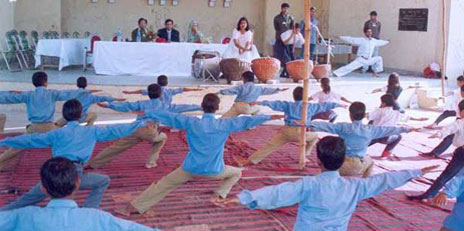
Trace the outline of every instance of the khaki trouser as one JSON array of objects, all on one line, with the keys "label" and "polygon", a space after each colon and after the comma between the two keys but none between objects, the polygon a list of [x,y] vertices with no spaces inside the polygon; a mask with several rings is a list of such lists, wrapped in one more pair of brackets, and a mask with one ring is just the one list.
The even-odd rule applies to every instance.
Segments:
[{"label": "khaki trouser", "polygon": [[374,162],[369,156],[365,156],[363,159],[356,157],[350,157],[346,156],[345,160],[342,166],[339,170],[340,175],[343,176],[354,176],[361,175],[365,178],[370,176],[372,172],[374,166]]},{"label": "khaki trouser", "polygon": [[444,227],[443,227],[439,230],[442,231],[453,231],[455,230],[448,229]]},{"label": "khaki trouser", "polygon": [[[51,130],[57,129],[57,128],[54,123],[32,123],[26,127],[26,130],[28,134],[39,133],[45,133]],[[12,161],[18,157],[24,150],[22,149],[17,149],[11,148],[1,154],[0,157],[0,170],[11,161]]]},{"label": "khaki trouser", "polygon": [[151,165],[155,164],[159,157],[159,154],[162,148],[165,144],[167,140],[167,135],[164,133],[159,133],[156,127],[151,126],[139,128],[132,134],[117,141],[115,143],[101,151],[95,158],[89,161],[89,165],[93,168],[98,168],[103,165],[108,163],[116,156],[143,141],[147,141],[152,143],[152,147],[150,151],[150,156],[147,162],[147,164]]},{"label": "khaki trouser", "polygon": [[259,108],[256,106],[252,106],[249,104],[245,102],[237,102],[233,104],[233,106],[221,117],[225,118],[236,117],[243,114],[248,115],[255,115],[259,113]]},{"label": "khaki trouser", "polygon": [[131,205],[138,210],[138,212],[142,214],[148,210],[155,205],[165,197],[172,191],[177,187],[192,180],[195,177],[201,177],[213,179],[218,179],[222,180],[222,181],[219,187],[215,192],[216,195],[222,198],[226,198],[228,194],[234,185],[238,182],[241,177],[241,170],[242,169],[226,165],[222,173],[215,176],[196,176],[184,171],[182,167],[179,167],[156,183],[152,183],[146,190],[132,201],[131,200]]},{"label": "khaki trouser", "polygon": [[[83,121],[86,125],[87,126],[93,126],[97,118],[98,117],[96,113],[91,112],[87,112],[86,116]],[[63,118],[61,118],[56,123],[55,122],[56,126],[61,127],[65,126],[68,122]]]},{"label": "khaki trouser", "polygon": [[[260,149],[250,156],[249,159],[254,165],[260,162],[268,156],[275,151],[279,149],[284,145],[289,142],[298,142],[301,129],[300,127],[285,126],[279,130],[278,134],[269,141],[266,146]],[[307,132],[306,135],[306,155],[309,156],[318,139],[317,133]]]},{"label": "khaki trouser", "polygon": [[0,133],[3,132],[4,132],[4,130],[6,122],[6,115],[4,114],[0,114]]}]

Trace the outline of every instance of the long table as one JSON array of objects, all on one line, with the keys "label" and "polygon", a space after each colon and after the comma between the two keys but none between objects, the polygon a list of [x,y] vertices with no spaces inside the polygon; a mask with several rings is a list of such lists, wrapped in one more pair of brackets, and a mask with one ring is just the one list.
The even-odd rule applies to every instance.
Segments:
[{"label": "long table", "polygon": [[90,39],[40,39],[37,45],[35,56],[35,63],[38,68],[41,64],[41,56],[46,56],[59,57],[59,70],[61,70],[65,67],[71,65],[82,65],[83,63],[84,48],[90,48]]},{"label": "long table", "polygon": [[196,50],[209,51],[216,51],[222,54],[226,49],[228,45],[218,44],[204,44],[182,43],[148,43],[118,42],[100,41],[95,43],[94,50],[94,59],[93,64],[96,74],[107,75],[127,75],[150,76],[155,76],[163,74],[170,76],[190,76],[192,71],[192,56]]}]

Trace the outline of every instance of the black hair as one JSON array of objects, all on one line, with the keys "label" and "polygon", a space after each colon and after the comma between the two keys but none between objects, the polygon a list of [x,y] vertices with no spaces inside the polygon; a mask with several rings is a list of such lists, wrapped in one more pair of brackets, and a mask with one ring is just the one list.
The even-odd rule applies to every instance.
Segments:
[{"label": "black hair", "polygon": [[462,75],[458,77],[457,76],[457,81],[462,82],[464,82],[464,76]]},{"label": "black hair", "polygon": [[313,6],[311,8],[310,6],[310,11],[315,10],[317,10],[317,8]]},{"label": "black hair", "polygon": [[362,120],[365,116],[366,111],[366,107],[364,103],[360,102],[355,102],[350,105],[349,110],[350,114],[353,119],[353,120],[358,121]]},{"label": "black hair", "polygon": [[321,88],[322,88],[324,93],[326,94],[330,93],[331,89],[330,84],[330,79],[328,78],[322,78],[321,81]]},{"label": "black hair", "polygon": [[166,25],[169,21],[170,22],[174,24],[174,21],[171,19],[167,19],[166,21],[165,19],[165,23]]},{"label": "black hair", "polygon": [[168,85],[168,77],[165,75],[160,75],[159,77],[158,75],[157,82],[161,87],[164,87]]},{"label": "black hair", "polygon": [[246,29],[244,30],[249,31],[250,29],[250,25],[248,19],[245,17],[243,17],[239,19],[237,26],[237,31],[240,31],[240,25],[242,21],[246,21],[247,25]]},{"label": "black hair", "polygon": [[370,14],[370,16],[378,16],[378,13],[375,11],[371,11]]},{"label": "black hair", "polygon": [[152,99],[157,99],[161,97],[162,93],[162,89],[160,85],[158,84],[150,84],[147,89],[149,98]]},{"label": "black hair", "polygon": [[344,141],[342,138],[333,136],[327,136],[320,140],[316,146],[317,152],[317,156],[324,168],[330,171],[334,171],[339,169],[343,164],[345,160],[346,150]]},{"label": "black hair", "polygon": [[281,3],[281,8],[290,8],[290,5],[287,3],[283,3],[282,5]]},{"label": "black hair", "polygon": [[254,82],[255,75],[254,73],[250,71],[247,71],[242,74],[242,79],[243,77],[244,82]]},{"label": "black hair", "polygon": [[69,122],[72,121],[79,121],[82,115],[82,104],[76,99],[72,99],[67,101],[66,101],[63,106],[62,114],[64,119]]},{"label": "black hair", "polygon": [[300,24],[298,23],[294,23],[291,28],[294,29],[298,28],[299,30],[300,28]]},{"label": "black hair", "polygon": [[216,94],[210,93],[204,96],[201,106],[204,112],[207,113],[214,113],[218,110],[219,110],[220,99]]},{"label": "black hair", "polygon": [[32,77],[32,82],[35,87],[39,87],[43,86],[47,83],[48,79],[48,77],[46,73],[41,71],[37,72],[35,72]]},{"label": "black hair", "polygon": [[[393,73],[389,75],[387,87],[387,92],[392,92],[399,88],[400,86],[399,75],[397,73]],[[395,85],[399,84],[398,85],[398,86]]]},{"label": "black hair", "polygon": [[381,97],[381,102],[385,104],[388,107],[393,107],[395,105],[395,101],[396,101],[393,95],[387,93],[382,96]]},{"label": "black hair", "polygon": [[364,33],[367,33],[368,30],[372,30],[373,29],[367,27],[363,29]]},{"label": "black hair", "polygon": [[464,109],[464,100],[462,100],[458,105],[459,111],[463,111]]},{"label": "black hair", "polygon": [[138,21],[138,25],[139,24],[143,21],[145,21],[145,23],[148,23],[148,20],[144,18],[140,18]]},{"label": "black hair", "polygon": [[40,171],[41,183],[51,197],[57,199],[64,198],[70,196],[76,189],[76,183],[79,177],[76,169],[73,163],[69,160],[63,157],[57,157],[49,160],[45,162],[42,166]]},{"label": "black hair", "polygon": [[80,77],[79,77],[76,82],[77,82],[77,87],[79,88],[83,88],[84,90],[87,86],[87,81],[86,77],[82,77],[84,76]]},{"label": "black hair", "polygon": [[296,87],[293,92],[293,95],[294,101],[301,101],[303,98],[303,88],[299,86],[300,87]]}]

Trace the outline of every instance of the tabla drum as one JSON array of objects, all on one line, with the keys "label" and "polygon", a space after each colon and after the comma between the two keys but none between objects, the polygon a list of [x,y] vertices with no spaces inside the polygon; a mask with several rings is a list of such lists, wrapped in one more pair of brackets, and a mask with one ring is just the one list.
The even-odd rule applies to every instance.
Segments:
[{"label": "tabla drum", "polygon": [[[301,60],[297,60],[286,63],[286,68],[290,78],[292,78],[294,82],[298,82],[299,80],[303,80],[307,77],[305,74],[304,61],[302,58]],[[313,63],[314,62],[310,61],[308,66],[309,70],[309,73],[311,73],[313,69]]]},{"label": "tabla drum", "polygon": [[242,74],[247,71],[251,71],[251,63],[235,58],[230,58],[226,59],[223,59],[220,63],[220,68],[224,76],[227,80],[228,85],[229,84],[233,81],[241,81],[242,79]]},{"label": "tabla drum", "polygon": [[277,59],[269,57],[263,57],[265,58],[260,58],[252,60],[252,69],[256,76],[260,82],[265,83],[269,80],[271,80],[275,78],[280,70],[281,62]]},{"label": "tabla drum", "polygon": [[312,74],[317,81],[318,79],[318,81],[323,78],[328,78],[331,76],[332,68],[330,64],[324,64],[320,65],[315,65],[313,69]]},{"label": "tabla drum", "polygon": [[195,51],[192,57],[192,75],[194,78],[201,79],[205,78],[205,76],[202,76],[205,70],[206,70],[214,76],[214,78],[218,78],[220,74],[221,73],[219,64],[221,60],[220,55],[218,52],[214,51],[202,51],[199,50]]}]

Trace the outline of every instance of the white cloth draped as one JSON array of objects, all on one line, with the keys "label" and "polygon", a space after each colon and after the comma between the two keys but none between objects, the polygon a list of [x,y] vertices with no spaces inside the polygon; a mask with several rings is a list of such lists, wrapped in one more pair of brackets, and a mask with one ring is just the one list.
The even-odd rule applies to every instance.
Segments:
[{"label": "white cloth draped", "polygon": [[67,66],[72,65],[83,65],[84,47],[90,48],[90,39],[41,39],[38,43],[36,50],[35,57],[36,68],[41,65],[41,56],[47,56],[58,57],[60,58],[59,65],[59,70]]}]

